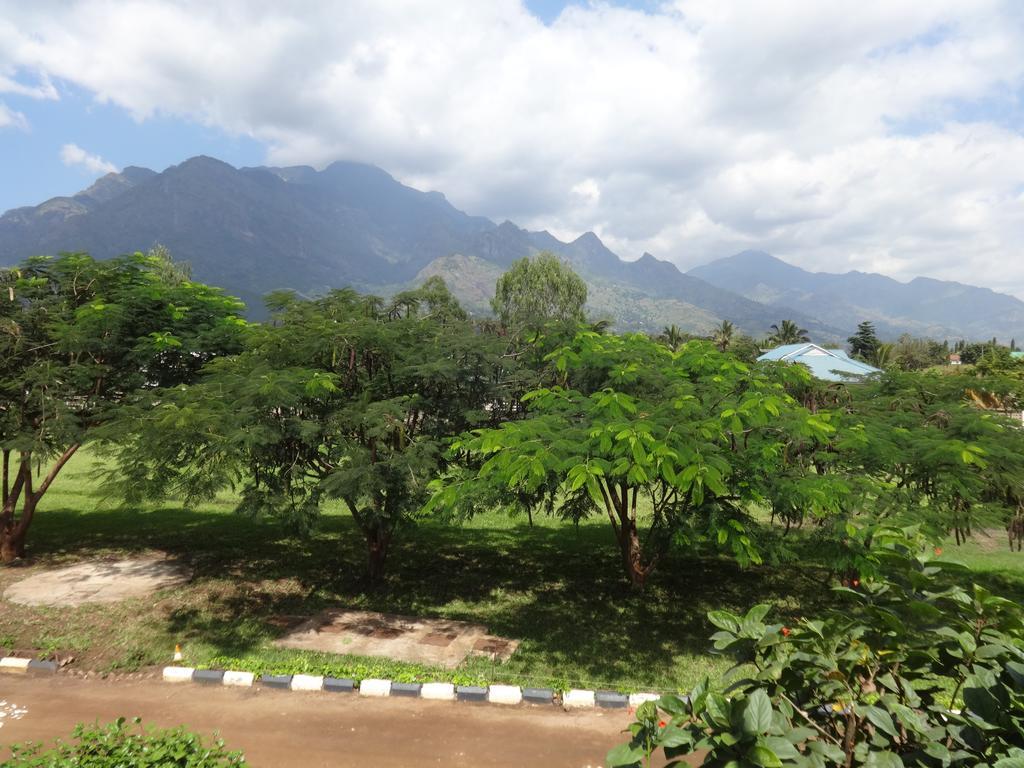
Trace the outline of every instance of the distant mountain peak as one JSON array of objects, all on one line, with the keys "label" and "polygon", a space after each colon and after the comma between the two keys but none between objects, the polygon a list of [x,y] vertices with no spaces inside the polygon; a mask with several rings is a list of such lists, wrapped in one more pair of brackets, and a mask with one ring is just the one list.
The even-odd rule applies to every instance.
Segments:
[{"label": "distant mountain peak", "polygon": [[832,325],[852,329],[865,319],[874,322],[881,338],[893,339],[904,333],[940,339],[1000,338],[1007,341],[1024,333],[1024,303],[1014,297],[981,288],[924,277],[902,282],[881,274],[853,270],[845,273],[810,272],[761,251],[746,251],[693,269],[689,273],[710,283],[756,301],[791,307],[813,317],[827,318]]},{"label": "distant mountain peak", "polygon": [[585,245],[598,245],[602,247],[605,247],[603,243],[597,235],[592,231],[586,231],[575,239],[571,243]]}]

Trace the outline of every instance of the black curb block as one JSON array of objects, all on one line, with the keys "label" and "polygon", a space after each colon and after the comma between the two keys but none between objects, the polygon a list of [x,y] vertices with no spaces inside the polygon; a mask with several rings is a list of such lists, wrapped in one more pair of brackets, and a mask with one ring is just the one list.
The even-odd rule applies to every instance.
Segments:
[{"label": "black curb block", "polygon": [[58,662],[52,661],[42,661],[33,659],[29,661],[27,672],[34,674],[55,674],[59,668]]},{"label": "black curb block", "polygon": [[595,696],[596,706],[604,708],[626,708],[628,705],[628,696],[612,691],[597,691]]},{"label": "black curb block", "polygon": [[222,684],[224,675],[224,670],[195,670],[192,678],[194,682],[208,684]]},{"label": "black curb block", "polygon": [[393,682],[390,691],[390,696],[419,697],[423,685],[419,683],[397,683]]},{"label": "black curb block", "polygon": [[353,679],[342,679],[325,677],[323,683],[323,690],[328,692],[339,693],[353,693],[357,690]]},{"label": "black curb block", "polygon": [[290,689],[292,675],[275,675],[263,674],[259,676],[258,681],[261,685],[269,688],[282,689]]},{"label": "black curb block", "polygon": [[483,702],[487,702],[487,688],[476,686],[456,686],[456,698],[458,701]]},{"label": "black curb block", "polygon": [[554,690],[547,688],[524,688],[522,692],[523,701],[532,704],[546,704],[550,705],[554,704]]}]

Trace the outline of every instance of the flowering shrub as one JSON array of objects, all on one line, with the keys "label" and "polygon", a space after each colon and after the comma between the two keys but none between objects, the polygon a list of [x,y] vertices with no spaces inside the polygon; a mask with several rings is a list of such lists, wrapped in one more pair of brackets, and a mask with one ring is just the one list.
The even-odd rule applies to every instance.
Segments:
[{"label": "flowering shrub", "polygon": [[766,622],[770,607],[758,604],[741,617],[721,610],[708,615],[719,631],[712,638],[716,651],[734,656],[733,684],[723,693],[712,690],[706,680],[684,698],[669,696],[640,707],[630,728],[631,740],[608,753],[610,766],[645,766],[659,749],[671,758],[704,752],[703,765],[820,768],[828,766],[923,766],[941,768],[985,765],[1000,768],[1024,768],[1024,634],[1019,606],[976,585],[966,590],[948,577],[965,567],[933,559],[932,551],[921,547],[913,529],[878,528],[868,537],[878,573],[863,577],[859,587],[835,587],[842,605],[818,619],[802,619],[790,627]]}]

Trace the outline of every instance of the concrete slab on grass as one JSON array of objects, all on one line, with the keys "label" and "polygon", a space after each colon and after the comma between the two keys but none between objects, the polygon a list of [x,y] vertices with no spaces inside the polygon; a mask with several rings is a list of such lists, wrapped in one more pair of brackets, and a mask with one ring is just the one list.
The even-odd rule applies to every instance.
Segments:
[{"label": "concrete slab on grass", "polygon": [[518,648],[518,641],[489,635],[483,625],[466,622],[396,615],[366,611],[329,610],[300,625],[274,643],[281,647],[303,650],[381,657],[454,669],[470,655],[481,655],[496,661],[506,661]]}]

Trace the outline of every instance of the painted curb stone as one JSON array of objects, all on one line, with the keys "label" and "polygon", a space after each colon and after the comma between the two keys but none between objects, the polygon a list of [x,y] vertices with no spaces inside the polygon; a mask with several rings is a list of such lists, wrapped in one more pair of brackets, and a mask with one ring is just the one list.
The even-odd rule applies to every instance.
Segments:
[{"label": "painted curb stone", "polygon": [[180,667],[164,667],[162,675],[164,681],[174,683],[191,682],[195,672],[194,668]]},{"label": "painted curb stone", "polygon": [[628,704],[628,698],[625,694],[621,694],[613,691],[598,691],[595,698],[597,706],[605,708],[626,708]]},{"label": "painted curb stone", "polygon": [[562,702],[565,709],[570,709],[593,708],[595,705],[595,692],[591,690],[572,689],[563,693],[563,698]]},{"label": "painted curb stone", "polygon": [[456,686],[456,694],[457,700],[461,701],[482,702],[487,700],[487,689],[482,687],[474,686]]},{"label": "painted curb stone", "polygon": [[308,691],[322,691],[324,678],[320,676],[297,674],[292,677],[291,684],[291,690]]},{"label": "painted curb stone", "polygon": [[629,706],[635,708],[647,702],[656,702],[661,698],[659,694],[653,693],[642,692],[630,694],[628,700]]},{"label": "painted curb stone", "polygon": [[521,703],[523,699],[522,689],[518,686],[502,685],[491,685],[488,689],[488,701],[493,704],[510,705],[517,705]]},{"label": "painted curb stone", "polygon": [[554,693],[552,689],[546,688],[525,688],[523,691],[523,698],[527,703],[534,704],[539,704],[550,705],[554,703]]},{"label": "painted curb stone", "polygon": [[222,681],[223,685],[227,686],[244,687],[252,687],[255,675],[251,672],[233,671],[226,671],[223,676]]},{"label": "painted curb stone", "polygon": [[365,679],[360,682],[359,693],[362,696],[377,697],[385,697],[389,695],[393,684],[390,680],[376,679]]},{"label": "painted curb stone", "polygon": [[292,675],[274,675],[262,674],[259,679],[259,683],[263,686],[278,689],[288,689],[291,687]]},{"label": "painted curb stone", "polygon": [[325,677],[323,683],[323,690],[336,693],[353,693],[355,690],[355,682],[351,679],[341,679],[329,677]]},{"label": "painted curb stone", "polygon": [[14,657],[5,657],[0,660],[0,671],[20,673],[26,672],[30,663],[30,659]]},{"label": "painted curb stone", "polygon": [[420,694],[422,699],[452,701],[456,699],[455,686],[450,683],[427,683],[422,686]]},{"label": "painted curb stone", "polygon": [[211,684],[222,684],[225,673],[223,670],[196,670],[193,675],[193,681],[198,683]]},{"label": "painted curb stone", "polygon": [[421,692],[422,684],[416,683],[392,683],[390,691],[390,695],[395,696],[419,697]]},{"label": "painted curb stone", "polygon": [[54,661],[48,661],[30,660],[27,669],[28,673],[45,674],[55,674],[60,666]]}]

